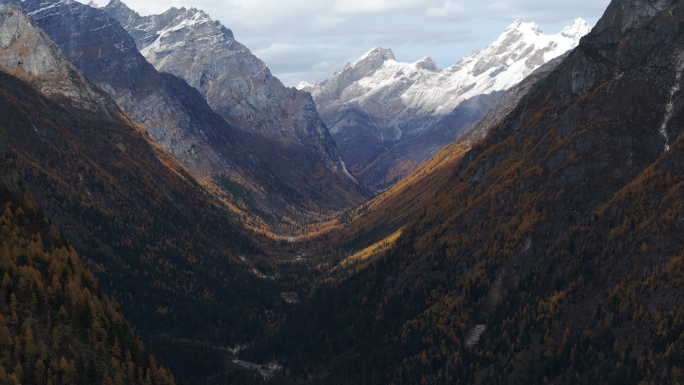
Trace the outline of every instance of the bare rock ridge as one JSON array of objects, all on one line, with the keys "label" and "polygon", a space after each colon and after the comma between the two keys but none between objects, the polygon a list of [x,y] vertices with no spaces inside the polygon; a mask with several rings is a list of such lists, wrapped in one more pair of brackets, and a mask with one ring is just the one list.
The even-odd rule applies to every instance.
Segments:
[{"label": "bare rock ridge", "polygon": [[71,0],[42,2],[37,0],[19,1],[9,0],[14,4],[24,9],[36,22],[59,46],[67,57],[91,80],[104,90],[138,123],[144,125],[152,138],[197,174],[203,171],[201,164],[207,168],[222,167],[226,164],[209,146],[203,144],[207,141],[200,135],[211,127],[220,125],[221,120],[202,112],[202,99],[189,100],[193,96],[190,92],[184,95],[186,100],[181,100],[171,87],[169,78],[160,74],[138,54],[134,41],[116,22],[101,10]]},{"label": "bare rock ridge", "polygon": [[484,50],[473,52],[449,68],[439,69],[429,56],[415,63],[398,63],[390,49],[375,48],[321,84],[302,83],[298,88],[311,92],[323,119],[329,128],[347,165],[365,183],[377,189],[383,189],[395,183],[479,121],[496,102],[501,95],[545,63],[575,47],[591,28],[584,20],[578,19],[557,34],[547,35],[535,24],[518,20],[511,24],[497,40]]},{"label": "bare rock ridge", "polygon": [[659,12],[664,10],[679,1],[677,0],[636,0],[632,1],[613,1],[608,7],[603,16],[596,25],[595,33],[602,33],[610,29],[617,39],[625,32],[629,29],[637,27],[648,21]]},{"label": "bare rock ridge", "polygon": [[[118,22],[102,9],[88,6],[75,1],[5,0],[24,9],[55,42],[69,59],[91,80],[110,95],[136,123],[143,125],[152,138],[191,171],[194,176],[216,186],[219,193],[241,211],[276,225],[283,222],[293,223],[295,217],[307,217],[308,213],[333,213],[366,200],[368,192],[348,175],[340,160],[336,163],[315,150],[322,147],[297,145],[297,140],[250,135],[250,131],[237,126],[237,121],[229,122],[210,107],[203,95],[184,80],[168,72],[160,73],[139,53],[135,41]],[[307,93],[299,93],[290,109],[277,116],[285,122],[318,117],[313,103]],[[336,149],[324,126],[311,123],[304,128],[314,130],[318,135],[290,135],[305,144],[318,138],[330,144],[329,149],[334,153]],[[223,28],[220,33],[231,35]],[[310,181],[318,181],[320,185],[313,185]],[[296,108],[299,102],[303,108]]]},{"label": "bare rock ridge", "polygon": [[214,111],[240,130],[245,141],[273,171],[295,187],[316,182],[316,175],[328,174],[326,178],[338,197],[348,195],[334,204],[338,209],[360,203],[368,196],[368,192],[348,173],[330,133],[318,114],[314,102],[308,93],[286,87],[272,75],[267,65],[250,52],[248,48],[236,41],[231,31],[199,9],[172,8],[160,15],[141,17],[119,0],[113,0],[103,9],[112,17],[118,20],[134,39],[140,52],[157,70],[177,76],[199,91]]},{"label": "bare rock ridge", "polygon": [[119,114],[119,107],[109,99],[104,92],[90,82],[64,56],[59,48],[28,16],[9,5],[0,4],[0,67],[3,71],[28,80],[47,97],[63,97],[77,104],[81,109],[102,112],[106,114]]},{"label": "bare rock ridge", "polygon": [[[315,120],[316,116],[306,115],[306,109],[315,109],[307,94],[284,87],[277,78],[273,77],[266,64],[251,53],[246,47],[235,40],[231,31],[212,19],[204,12],[196,9],[172,8],[163,14],[144,17],[140,17],[119,0],[114,0],[105,7],[105,11],[111,16],[118,19],[135,40],[140,52],[158,70],[176,75],[201,92],[213,109],[229,120],[239,123],[239,127],[260,134],[270,135],[279,134],[301,145],[316,145],[324,159],[333,164],[339,164],[339,158],[322,122]],[[300,115],[284,112],[293,108],[305,112]]]}]

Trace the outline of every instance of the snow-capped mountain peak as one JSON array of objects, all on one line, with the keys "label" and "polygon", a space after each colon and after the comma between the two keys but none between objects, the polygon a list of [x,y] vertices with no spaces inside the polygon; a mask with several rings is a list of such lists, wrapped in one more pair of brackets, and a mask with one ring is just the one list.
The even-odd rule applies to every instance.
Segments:
[{"label": "snow-capped mountain peak", "polygon": [[395,57],[391,49],[385,49],[380,47],[376,47],[363,55],[358,59],[352,63],[349,64],[349,67],[356,68],[361,66],[374,65],[380,65],[387,61],[396,61]]},{"label": "snow-capped mountain peak", "polygon": [[356,102],[370,98],[381,89],[394,91],[380,94],[401,95],[410,108],[416,108],[427,114],[441,113],[446,114],[462,102],[475,96],[506,90],[519,82],[543,64],[577,46],[579,39],[590,31],[591,27],[582,19],[578,18],[560,32],[552,35],[546,35],[536,23],[517,20],[510,24],[492,44],[483,50],[473,52],[445,70],[440,70],[431,58],[427,57],[415,63],[397,62],[391,50],[378,47],[369,51],[329,79],[317,85],[302,84],[297,88],[307,90],[323,105],[335,99],[344,99],[344,103]]},{"label": "snow-capped mountain peak", "polygon": [[520,19],[517,19],[507,27],[504,32],[503,35],[509,34],[513,32],[526,30],[531,32],[536,35],[544,34],[543,30],[539,27],[536,23],[532,22],[527,23]]},{"label": "snow-capped mountain peak", "polygon": [[[542,65],[576,47],[581,37],[590,31],[589,24],[578,18],[559,33],[546,35],[536,23],[517,20],[510,24],[492,44],[485,48],[471,53],[449,68],[440,69],[430,57],[411,63],[398,62],[390,49],[373,48],[327,80],[316,85],[302,84],[298,87],[311,93],[321,114],[342,151],[349,150],[344,161],[356,170],[366,170],[383,152],[392,151],[391,146],[395,143],[399,152],[387,156],[403,164],[424,162],[425,157],[411,156],[418,151],[411,147],[423,135],[428,137],[435,131],[454,123],[441,124],[441,120],[461,114],[451,115],[462,105],[474,112],[474,116],[486,111],[492,100],[521,81]],[[383,175],[395,172],[387,169],[368,170],[369,179],[363,180],[372,185],[379,180],[386,182]],[[433,146],[437,150],[457,134],[455,129],[450,133],[433,134],[445,140]],[[368,140],[369,135],[376,136],[376,141]],[[433,151],[423,151],[428,157]]]},{"label": "snow-capped mountain peak", "polygon": [[430,56],[427,57],[415,63],[416,67],[424,69],[430,71],[438,71],[438,69],[437,65]]},{"label": "snow-capped mountain peak", "polygon": [[310,83],[306,81],[303,81],[299,83],[299,84],[296,88],[300,90],[306,90],[311,89],[317,86],[318,82],[314,81],[311,83]]},{"label": "snow-capped mountain peak", "polygon": [[565,37],[577,40],[586,35],[591,31],[592,27],[585,20],[581,18],[577,18],[573,23],[563,29],[560,34]]}]

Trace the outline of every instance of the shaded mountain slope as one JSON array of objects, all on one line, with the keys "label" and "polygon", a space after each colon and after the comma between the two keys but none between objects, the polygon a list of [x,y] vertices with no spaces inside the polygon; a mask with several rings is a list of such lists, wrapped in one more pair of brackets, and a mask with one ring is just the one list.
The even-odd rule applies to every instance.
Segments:
[{"label": "shaded mountain slope", "polygon": [[[46,383],[101,384],[113,384],[118,383],[170,385],[175,384],[173,377],[146,352],[137,335],[121,314],[116,303],[102,293],[101,285],[83,265],[73,248],[26,193],[20,180],[19,165],[13,152],[5,128],[0,128],[0,203],[2,210],[0,217],[0,274],[3,278],[0,300],[0,349],[2,353],[0,364],[0,381],[4,384],[42,384]],[[5,15],[14,11],[0,5],[2,27],[7,26]]]},{"label": "shaded mountain slope", "polygon": [[[46,214],[69,237],[89,268],[100,278],[104,291],[113,295],[122,305],[122,311],[165,363],[173,363],[173,370],[186,382],[224,370],[224,353],[216,348],[250,340],[265,316],[264,310],[279,296],[272,284],[254,275],[238,256],[259,254],[260,250],[242,231],[226,208],[197,183],[177,161],[151,140],[142,127],[133,123],[104,92],[98,91],[102,98],[99,104],[112,107],[109,115],[83,108],[68,95],[82,88],[97,90],[96,86],[82,83],[85,78],[72,67],[47,65],[32,73],[16,66],[12,70],[28,82],[0,72],[0,126],[5,130],[16,153],[25,186]],[[19,9],[5,7],[0,24],[14,23],[13,35],[2,35],[3,42],[14,42],[0,51],[2,70],[8,69],[6,58],[19,56],[21,63],[66,63],[60,51]],[[59,86],[70,92],[39,92],[30,85],[55,73],[71,73]],[[32,49],[24,50],[21,44],[28,38],[33,39]],[[188,360],[187,349],[191,349],[198,361]]]},{"label": "shaded mountain slope", "polygon": [[[476,383],[491,384],[599,384],[677,383],[681,381],[684,303],[681,294],[684,221],[681,197],[684,180],[684,118],[679,84],[682,68],[684,6],[678,2],[640,2],[614,0],[595,30],[550,75],[535,84],[512,112],[454,166],[450,175],[416,215],[393,246],[373,264],[322,280],[305,306],[292,314],[282,331],[252,350],[254,356],[269,354],[287,357],[294,377],[320,376],[319,383],[416,384]],[[655,4],[661,12],[647,11]],[[300,336],[297,344],[289,336]]]},{"label": "shaded mountain slope", "polygon": [[[0,364],[0,381],[4,384],[32,384],[57,383],[110,385],[119,383],[169,385],[175,384],[173,377],[146,351],[137,335],[119,311],[117,304],[102,293],[100,283],[83,265],[75,251],[27,195],[15,195],[3,184],[0,247],[2,254],[0,269],[3,280],[0,304],[0,349],[3,354]],[[12,155],[4,150],[0,153],[4,158]]]}]

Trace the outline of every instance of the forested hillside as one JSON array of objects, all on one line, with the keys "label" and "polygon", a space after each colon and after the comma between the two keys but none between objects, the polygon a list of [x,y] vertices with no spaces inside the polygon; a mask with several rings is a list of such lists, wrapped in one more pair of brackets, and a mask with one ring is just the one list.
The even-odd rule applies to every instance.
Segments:
[{"label": "forested hillside", "polygon": [[[289,315],[281,328],[245,353],[250,359],[281,358],[293,377],[312,384],[445,384],[457,383],[510,384],[639,384],[682,383],[684,338],[684,303],[681,296],[684,220],[682,201],[684,142],[679,85],[684,37],[679,26],[684,17],[684,5],[657,1],[658,12],[638,2],[615,0],[592,33],[549,76],[538,82],[504,120],[452,166],[444,180],[423,203],[392,246],[365,265],[339,266],[315,283],[306,301]],[[335,267],[334,257],[326,262]]]},{"label": "forested hillside", "polygon": [[[201,186],[177,161],[152,141],[142,127],[133,123],[106,94],[91,83],[61,56],[61,50],[18,9],[2,5],[2,26],[15,36],[5,40],[0,55],[3,70],[11,70],[21,79],[0,71],[0,127],[7,131],[10,143],[15,150],[22,178],[27,190],[46,214],[71,241],[89,269],[99,278],[104,292],[110,293],[121,305],[122,312],[164,363],[174,367],[174,372],[185,381],[196,380],[223,370],[226,347],[250,341],[267,315],[266,310],[279,300],[279,292],[273,283],[254,274],[249,263],[238,257],[260,255],[260,248],[224,206]],[[197,361],[188,360],[188,351],[196,352]],[[90,96],[99,103],[87,103]],[[44,79],[57,79],[52,85]]]},{"label": "forested hillside", "polygon": [[174,385],[174,378],[145,349],[141,341],[120,312],[118,304],[104,294],[100,283],[82,263],[73,247],[26,193],[19,179],[18,164],[9,144],[6,131],[0,127],[0,273],[2,277],[0,301],[0,383],[13,385],[76,384],[100,384],[104,385],[131,384]]}]

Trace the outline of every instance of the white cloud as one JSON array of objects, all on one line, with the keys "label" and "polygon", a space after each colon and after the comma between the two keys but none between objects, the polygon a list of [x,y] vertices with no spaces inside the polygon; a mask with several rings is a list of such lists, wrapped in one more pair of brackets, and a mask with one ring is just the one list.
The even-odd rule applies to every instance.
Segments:
[{"label": "white cloud", "polygon": [[357,13],[374,13],[401,10],[408,8],[415,8],[420,7],[430,1],[412,0],[337,0],[333,9],[338,12],[350,14]]},{"label": "white cloud", "polygon": [[464,17],[470,11],[466,7],[454,1],[446,1],[442,6],[438,7],[431,7],[426,11],[427,16],[434,18],[443,19],[450,18],[448,19],[459,18]]}]

